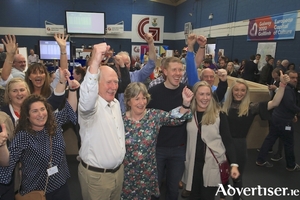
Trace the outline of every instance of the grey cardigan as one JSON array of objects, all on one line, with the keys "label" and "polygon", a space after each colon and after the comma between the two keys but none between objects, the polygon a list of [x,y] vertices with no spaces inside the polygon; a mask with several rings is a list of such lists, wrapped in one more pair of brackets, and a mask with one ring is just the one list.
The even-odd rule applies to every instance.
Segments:
[{"label": "grey cardigan", "polygon": [[[203,170],[204,184],[205,187],[210,186],[218,186],[221,182],[219,167],[211,152],[208,148],[209,147],[214,153],[220,164],[221,163],[226,160],[225,149],[221,136],[219,132],[220,124],[220,117],[218,116],[215,123],[210,125],[201,125],[201,137],[206,146],[205,162]],[[187,146],[185,166],[185,171],[182,180],[186,185],[186,190],[191,191],[192,185],[193,175],[195,156],[198,128],[196,124],[195,118],[191,118],[193,119],[187,123]]]}]

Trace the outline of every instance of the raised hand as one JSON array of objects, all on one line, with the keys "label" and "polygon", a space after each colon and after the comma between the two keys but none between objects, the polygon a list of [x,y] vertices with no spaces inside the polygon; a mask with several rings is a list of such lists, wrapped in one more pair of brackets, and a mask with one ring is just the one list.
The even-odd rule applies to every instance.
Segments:
[{"label": "raised hand", "polygon": [[122,56],[118,55],[115,56],[115,61],[118,66],[121,67],[125,67],[124,60],[123,62]]},{"label": "raised hand", "polygon": [[191,46],[192,47],[192,49],[197,40],[197,38],[196,34],[192,33],[188,35],[188,36],[187,42],[188,48],[189,51]]},{"label": "raised hand", "polygon": [[201,35],[200,34],[197,38],[197,42],[199,45],[199,47],[204,47],[205,46],[207,42],[207,38],[205,36]]},{"label": "raised hand", "polygon": [[0,132],[0,147],[4,146],[4,144],[5,146],[8,138],[8,133],[7,133],[5,124],[1,124],[2,130],[2,132]]},{"label": "raised hand", "polygon": [[66,47],[66,42],[68,38],[68,35],[65,36],[64,34],[55,33],[54,37],[60,47]]},{"label": "raised hand", "polygon": [[71,75],[68,69],[65,69],[59,68],[59,81],[63,83],[65,83]]},{"label": "raised hand", "polygon": [[5,40],[3,39],[1,39],[2,42],[5,46],[6,50],[8,54],[16,54],[18,49],[18,43],[16,43],[16,39],[15,35],[5,35]]},{"label": "raised hand", "polygon": [[183,104],[183,105],[189,107],[192,99],[194,95],[193,93],[189,88],[185,87],[184,88],[182,92]]},{"label": "raised hand", "polygon": [[149,44],[155,43],[154,42],[154,41],[153,37],[151,33],[145,33],[144,36],[144,40]]},{"label": "raised hand", "polygon": [[220,80],[223,81],[223,82],[227,80],[227,71],[224,69],[218,69],[217,72],[217,74]]},{"label": "raised hand", "polygon": [[80,83],[76,80],[75,79],[71,80],[68,76],[68,80],[67,78],[68,82],[69,88],[73,90],[78,89],[80,87]]},{"label": "raised hand", "polygon": [[288,82],[289,84],[290,78],[287,74],[283,74],[281,70],[280,71],[280,81],[281,83],[286,85]]},{"label": "raised hand", "polygon": [[91,65],[90,66],[96,69],[98,69],[98,66],[99,68],[102,61],[105,56],[105,54],[110,48],[110,46],[105,43],[100,43],[93,46],[91,61]]}]

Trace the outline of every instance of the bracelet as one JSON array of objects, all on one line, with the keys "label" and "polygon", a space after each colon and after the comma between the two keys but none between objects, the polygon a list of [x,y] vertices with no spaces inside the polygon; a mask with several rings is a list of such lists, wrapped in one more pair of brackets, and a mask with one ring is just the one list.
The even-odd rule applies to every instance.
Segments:
[{"label": "bracelet", "polygon": [[281,82],[279,83],[281,87],[286,87],[288,85],[286,84],[285,84]]},{"label": "bracelet", "polygon": [[80,88],[73,89],[69,88],[69,91],[74,92],[78,90]]},{"label": "bracelet", "polygon": [[189,109],[191,107],[189,106],[185,106],[183,103],[182,106],[184,109]]},{"label": "bracelet", "polygon": [[61,52],[61,55],[66,55],[68,53],[65,52]]},{"label": "bracelet", "polygon": [[10,64],[13,64],[13,61],[6,61]]},{"label": "bracelet", "polygon": [[59,81],[60,84],[66,84],[66,82]]},{"label": "bracelet", "polygon": [[239,165],[234,163],[233,163],[229,166],[234,167],[239,167]]},{"label": "bracelet", "polygon": [[198,48],[205,49],[205,46],[201,46]]}]

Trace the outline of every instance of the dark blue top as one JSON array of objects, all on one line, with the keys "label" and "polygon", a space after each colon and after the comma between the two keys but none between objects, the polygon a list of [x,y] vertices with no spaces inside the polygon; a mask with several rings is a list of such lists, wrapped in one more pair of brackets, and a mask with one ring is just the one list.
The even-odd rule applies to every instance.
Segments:
[{"label": "dark blue top", "polygon": [[[50,137],[46,129],[39,131],[34,134],[28,133],[24,131],[17,132],[8,149],[10,153],[9,166],[5,167],[0,167],[0,183],[8,184],[12,178],[12,174],[15,167],[16,163],[20,161],[22,165],[22,178],[20,194],[23,195],[34,190],[44,190],[46,182],[48,165],[50,158]],[[46,193],[50,193],[64,185],[70,176],[65,154],[65,143],[61,126],[70,119],[74,124],[76,121],[76,114],[67,102],[65,108],[60,111],[55,113],[55,117],[57,125],[56,133],[52,138],[52,150],[53,148],[52,157],[53,166],[57,166],[59,172],[49,177]]]}]

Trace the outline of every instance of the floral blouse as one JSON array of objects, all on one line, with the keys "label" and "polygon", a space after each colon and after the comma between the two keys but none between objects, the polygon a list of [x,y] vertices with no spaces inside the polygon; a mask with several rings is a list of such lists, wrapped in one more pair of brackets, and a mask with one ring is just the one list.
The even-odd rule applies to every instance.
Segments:
[{"label": "floral blouse", "polygon": [[156,109],[148,109],[144,117],[138,121],[134,121],[128,118],[124,112],[123,116],[125,131],[125,136],[126,152],[123,164],[124,164],[124,178],[123,189],[121,199],[134,200],[151,199],[151,195],[159,196],[159,192],[156,157],[156,142],[160,127],[164,125],[173,126],[182,124],[186,119],[191,119],[192,115],[190,111],[184,115],[179,113],[179,107],[168,112]]}]

